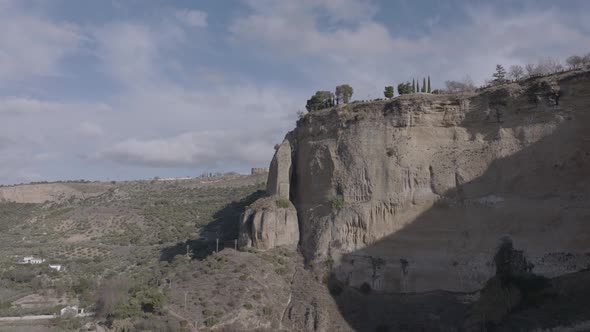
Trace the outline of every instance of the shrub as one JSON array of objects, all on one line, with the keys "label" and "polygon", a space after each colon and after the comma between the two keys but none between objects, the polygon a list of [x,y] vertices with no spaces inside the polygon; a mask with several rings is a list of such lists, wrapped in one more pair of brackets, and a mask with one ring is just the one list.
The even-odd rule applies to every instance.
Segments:
[{"label": "shrub", "polygon": [[206,319],[205,322],[204,322],[207,327],[211,327],[219,323],[219,321],[217,317],[211,316]]},{"label": "shrub", "polygon": [[287,208],[291,207],[291,203],[288,199],[284,198],[278,198],[276,201],[276,206],[279,208]]},{"label": "shrub", "polygon": [[243,306],[244,308],[248,310],[252,310],[253,309],[253,305],[250,303],[245,303]]},{"label": "shrub", "polygon": [[344,197],[341,195],[337,195],[330,200],[330,205],[333,211],[337,211],[341,209],[344,205]]}]

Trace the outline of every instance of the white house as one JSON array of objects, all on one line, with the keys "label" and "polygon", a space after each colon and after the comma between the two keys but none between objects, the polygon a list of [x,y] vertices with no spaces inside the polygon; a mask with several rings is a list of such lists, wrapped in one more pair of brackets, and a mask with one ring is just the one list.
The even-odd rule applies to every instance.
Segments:
[{"label": "white house", "polygon": [[63,270],[63,266],[61,265],[54,265],[50,264],[49,267],[51,269],[53,269],[59,272],[61,272]]},{"label": "white house", "polygon": [[72,305],[74,306],[69,306],[65,307],[60,310],[60,316],[81,317],[83,317],[91,315],[93,313],[86,313],[84,309],[80,308],[76,305]]},{"label": "white house", "polygon": [[45,262],[47,260],[40,258],[36,258],[32,256],[28,256],[23,258],[22,263],[27,264],[41,264]]}]

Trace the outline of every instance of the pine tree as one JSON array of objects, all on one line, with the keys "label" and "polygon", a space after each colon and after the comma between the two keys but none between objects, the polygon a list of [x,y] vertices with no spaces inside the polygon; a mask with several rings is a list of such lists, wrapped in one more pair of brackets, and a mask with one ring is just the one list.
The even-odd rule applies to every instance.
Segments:
[{"label": "pine tree", "polygon": [[499,64],[497,64],[496,67],[496,72],[492,75],[494,78],[493,82],[496,84],[501,84],[506,82],[505,75],[506,77],[506,72],[503,66]]},{"label": "pine tree", "polygon": [[428,80],[427,91],[429,93],[431,93],[431,87],[430,80],[430,76],[428,76]]},{"label": "pine tree", "polygon": [[415,93],[416,92],[416,88],[415,81],[413,78],[412,85],[412,93]]},{"label": "pine tree", "polygon": [[422,87],[421,92],[425,93],[426,91],[426,78],[423,78],[423,83]]}]

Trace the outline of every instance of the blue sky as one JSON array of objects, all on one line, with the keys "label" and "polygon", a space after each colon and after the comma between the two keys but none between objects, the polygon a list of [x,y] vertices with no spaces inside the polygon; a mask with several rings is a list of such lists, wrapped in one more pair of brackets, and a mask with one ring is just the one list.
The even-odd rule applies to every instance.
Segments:
[{"label": "blue sky", "polygon": [[383,86],[430,75],[435,88],[443,86],[445,80],[470,77],[478,84],[490,77],[496,63],[507,65],[532,63],[546,56],[561,58],[590,52],[590,1],[479,1],[247,0],[234,1],[142,0],[83,1],[73,0],[0,0],[0,184],[69,179],[116,180],[172,176],[197,175],[204,171],[244,171],[269,164],[274,146],[295,123],[297,110],[303,110],[306,99],[317,89],[333,89],[336,84],[349,83],[355,88],[354,100],[381,97]]}]

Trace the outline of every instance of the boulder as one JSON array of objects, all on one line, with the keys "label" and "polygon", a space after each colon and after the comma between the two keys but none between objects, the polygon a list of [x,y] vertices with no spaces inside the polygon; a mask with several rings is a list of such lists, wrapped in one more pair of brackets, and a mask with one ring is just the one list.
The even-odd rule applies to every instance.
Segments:
[{"label": "boulder", "polygon": [[246,209],[240,219],[240,231],[239,244],[240,248],[252,248],[260,250],[265,250],[277,247],[284,247],[292,249],[296,249],[299,241],[299,227],[298,223],[297,212],[290,201],[275,195],[259,199],[253,204]]}]

